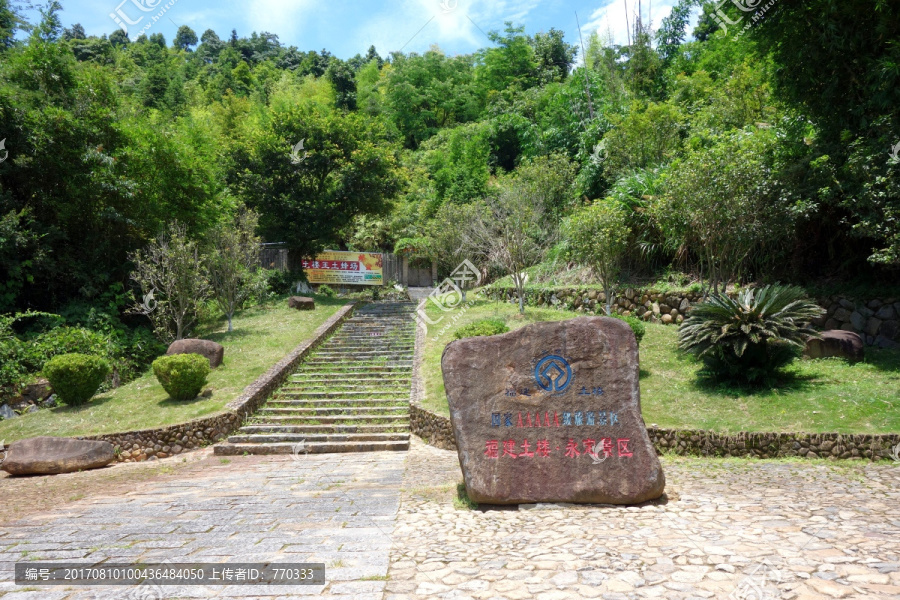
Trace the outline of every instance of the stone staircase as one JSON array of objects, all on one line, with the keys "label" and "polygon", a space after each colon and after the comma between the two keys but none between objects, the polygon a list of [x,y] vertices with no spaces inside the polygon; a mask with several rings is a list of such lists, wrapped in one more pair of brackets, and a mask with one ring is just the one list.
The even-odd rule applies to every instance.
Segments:
[{"label": "stone staircase", "polygon": [[269,454],[294,454],[400,450],[409,449],[409,403],[415,339],[414,303],[383,302],[369,304],[356,310],[337,332],[314,352],[260,410],[234,435],[215,447],[216,455]]}]

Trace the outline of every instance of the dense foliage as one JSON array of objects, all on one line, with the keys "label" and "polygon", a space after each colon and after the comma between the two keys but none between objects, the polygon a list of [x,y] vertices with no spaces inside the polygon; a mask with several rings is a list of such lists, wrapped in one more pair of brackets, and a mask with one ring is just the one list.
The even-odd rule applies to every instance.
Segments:
[{"label": "dense foliage", "polygon": [[766,286],[757,290],[742,290],[735,299],[723,294],[714,294],[706,302],[695,305],[679,330],[679,348],[700,358],[705,366],[706,374],[714,378],[741,380],[748,383],[759,383],[770,379],[776,372],[799,356],[809,338],[818,335],[810,323],[825,312],[813,302],[804,298],[804,292],[798,287]]},{"label": "dense foliage", "polygon": [[43,370],[54,391],[62,402],[71,406],[79,406],[90,400],[97,391],[104,380],[110,372],[110,366],[106,360],[98,356],[75,353],[59,355],[47,362]]},{"label": "dense foliage", "polygon": [[627,45],[605,44],[597,34],[587,37],[585,57],[556,29],[529,35],[517,24],[489,34],[491,44],[469,55],[448,56],[439,50],[382,57],[374,48],[347,60],[282,44],[273,32],[223,35],[182,26],[170,46],[159,33],[132,40],[118,30],[108,36],[87,36],[79,24],[62,25],[59,3],[49,2],[39,23],[25,23],[18,2],[0,0],[0,129],[9,157],[0,164],[0,313],[32,308],[60,311],[72,303],[96,304],[117,288],[132,293],[132,257],[176,220],[190,239],[203,240],[246,208],[257,211],[262,241],[287,243],[298,260],[326,246],[364,250],[416,248],[415,257],[438,258],[443,275],[468,257],[489,275],[511,275],[554,254],[562,222],[586,204],[618,206],[627,223],[626,275],[646,274],[672,267],[701,276],[713,287],[729,282],[853,278],[895,280],[900,254],[900,160],[890,158],[900,130],[899,3],[882,0],[780,0],[758,20],[730,4],[719,8],[742,29],[720,27],[710,3],[692,32],[687,23],[697,0],[681,0],[655,31],[636,21]]},{"label": "dense foliage", "polygon": [[202,390],[210,371],[209,359],[197,354],[177,354],[159,357],[152,364],[153,371],[160,384],[173,400],[186,401],[196,398]]}]

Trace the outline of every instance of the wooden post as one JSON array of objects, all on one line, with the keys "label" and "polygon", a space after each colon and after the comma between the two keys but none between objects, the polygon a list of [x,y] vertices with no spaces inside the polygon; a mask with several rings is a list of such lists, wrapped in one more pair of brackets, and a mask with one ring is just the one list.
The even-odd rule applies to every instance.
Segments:
[{"label": "wooden post", "polygon": [[400,275],[401,279],[400,283],[407,286],[409,285],[408,262],[408,257],[404,254],[401,258],[401,273]]}]

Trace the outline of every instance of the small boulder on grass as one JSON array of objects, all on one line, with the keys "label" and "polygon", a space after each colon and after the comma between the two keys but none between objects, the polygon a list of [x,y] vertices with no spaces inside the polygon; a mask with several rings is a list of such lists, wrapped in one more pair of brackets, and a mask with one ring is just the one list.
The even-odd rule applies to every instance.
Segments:
[{"label": "small boulder on grass", "polygon": [[73,353],[58,355],[53,358],[44,365],[43,372],[60,401],[71,406],[82,405],[91,399],[110,372],[110,364],[101,357],[83,354]]},{"label": "small boulder on grass", "polygon": [[160,357],[153,362],[152,367],[155,375],[164,389],[174,401],[187,401],[196,398],[202,390],[210,371],[209,361],[203,356],[196,354],[179,354]]}]

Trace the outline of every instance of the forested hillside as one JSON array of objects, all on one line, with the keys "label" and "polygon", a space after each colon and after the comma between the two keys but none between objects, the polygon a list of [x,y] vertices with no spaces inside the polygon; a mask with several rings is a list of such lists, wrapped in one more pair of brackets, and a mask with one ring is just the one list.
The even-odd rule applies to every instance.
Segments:
[{"label": "forested hillside", "polygon": [[[529,36],[518,23],[490,35],[491,43],[472,55],[448,56],[436,47],[425,53],[381,55],[374,49],[345,61],[322,51],[285,47],[275,33],[179,29],[174,41],[157,34],[131,41],[119,30],[101,38],[85,36],[81,25],[62,22],[58,3],[49,4],[40,23],[26,23],[14,2],[0,0],[0,137],[9,156],[0,164],[0,313],[100,301],[129,286],[129,256],[176,219],[197,239],[233,217],[241,205],[257,210],[264,241],[285,242],[301,256],[326,247],[413,252],[452,268],[466,253],[491,258],[476,243],[488,233],[469,226],[492,217],[520,224],[535,252],[531,261],[568,261],[572,250],[564,222],[586,206],[612,206],[625,221],[627,271],[643,275],[672,268],[721,281],[804,281],[832,278],[896,281],[900,257],[900,36],[900,4],[883,0],[780,0],[742,36],[722,28],[708,5],[695,29],[688,25],[694,0],[683,0],[657,28],[635,23],[628,46],[610,45],[595,34],[585,38],[585,55],[556,29]],[[741,14],[735,4],[723,10],[735,21]],[[527,216],[515,213],[522,204],[534,209]]]}]

